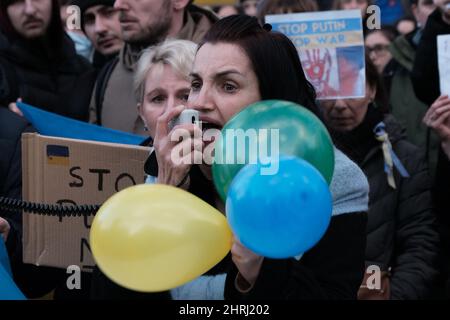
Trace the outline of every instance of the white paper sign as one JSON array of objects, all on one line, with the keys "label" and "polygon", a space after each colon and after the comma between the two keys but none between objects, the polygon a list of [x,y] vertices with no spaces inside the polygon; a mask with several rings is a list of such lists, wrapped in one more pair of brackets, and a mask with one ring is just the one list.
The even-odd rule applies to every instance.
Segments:
[{"label": "white paper sign", "polygon": [[438,47],[438,62],[440,81],[440,87],[441,95],[450,94],[450,35],[440,35],[437,37]]}]

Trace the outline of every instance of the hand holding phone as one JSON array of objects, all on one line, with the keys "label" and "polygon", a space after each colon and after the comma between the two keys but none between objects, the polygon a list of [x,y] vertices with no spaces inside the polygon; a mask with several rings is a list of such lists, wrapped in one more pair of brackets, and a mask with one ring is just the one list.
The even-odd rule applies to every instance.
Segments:
[{"label": "hand holding phone", "polygon": [[180,115],[176,118],[172,119],[168,124],[169,130],[172,130],[175,126],[185,124],[192,124],[199,125],[199,112],[196,110],[191,109],[187,109],[182,111]]}]

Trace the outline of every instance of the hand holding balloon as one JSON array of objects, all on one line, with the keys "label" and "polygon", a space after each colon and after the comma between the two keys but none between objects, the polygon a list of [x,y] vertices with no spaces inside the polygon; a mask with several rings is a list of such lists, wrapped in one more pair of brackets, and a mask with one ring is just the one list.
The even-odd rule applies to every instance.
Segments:
[{"label": "hand holding balloon", "polygon": [[128,188],[114,195],[104,203],[94,218],[90,233],[90,242],[93,255],[98,266],[110,279],[122,286],[136,291],[153,292],[168,290],[184,284],[203,274],[224,258],[231,248],[232,236],[225,217],[217,210],[202,200],[183,190],[162,184],[140,185]]},{"label": "hand holding balloon", "polygon": [[261,165],[247,165],[236,175],[230,187],[226,204],[227,219],[232,230],[242,244],[257,254],[270,258],[291,258],[303,253],[310,249],[321,239],[328,227],[331,218],[332,206],[332,198],[326,182],[317,169],[305,161],[294,157],[280,156],[278,173],[271,175],[264,175],[260,174]]},{"label": "hand holding balloon", "polygon": [[253,286],[259,274],[263,261],[264,257],[258,255],[253,252],[245,247],[235,238],[231,249],[232,259],[234,263],[238,269],[240,274],[246,281],[250,286]]}]

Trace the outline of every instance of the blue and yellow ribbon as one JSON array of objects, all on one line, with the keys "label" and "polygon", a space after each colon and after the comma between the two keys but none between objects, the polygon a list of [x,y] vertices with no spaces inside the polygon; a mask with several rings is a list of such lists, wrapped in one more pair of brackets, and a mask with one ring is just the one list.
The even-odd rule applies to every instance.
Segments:
[{"label": "blue and yellow ribbon", "polygon": [[382,142],[382,148],[384,160],[384,169],[386,173],[389,186],[396,190],[396,186],[393,171],[394,173],[394,167],[396,168],[402,177],[407,178],[410,176],[406,169],[403,165],[400,160],[394,152],[388,135],[385,130],[385,126],[384,122],[380,122],[374,129],[375,134],[378,141]]}]

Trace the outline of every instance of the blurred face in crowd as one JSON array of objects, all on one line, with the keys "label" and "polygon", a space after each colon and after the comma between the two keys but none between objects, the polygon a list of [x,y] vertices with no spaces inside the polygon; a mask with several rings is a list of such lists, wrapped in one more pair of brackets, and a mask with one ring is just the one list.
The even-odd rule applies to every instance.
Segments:
[{"label": "blurred face in crowd", "polygon": [[404,35],[409,33],[415,30],[416,26],[416,24],[414,21],[405,19],[400,21],[399,22],[397,25],[397,29],[398,33]]},{"label": "blurred face in crowd", "polygon": [[358,9],[361,11],[362,17],[365,17],[367,13],[367,8],[369,4],[368,0],[337,0],[340,1],[340,9],[345,10]]},{"label": "blurred face in crowd", "polygon": [[52,4],[50,0],[17,0],[7,7],[7,13],[12,25],[18,34],[27,39],[31,39],[44,36],[51,21]]},{"label": "blurred face in crowd", "polygon": [[160,63],[154,65],[149,71],[146,78],[142,102],[138,106],[141,117],[149,130],[150,136],[155,137],[155,132],[157,119],[167,110],[177,106],[186,104],[190,90],[190,81],[174,70],[172,66]]},{"label": "blurred face in crowd", "polygon": [[84,15],[84,21],[83,19],[85,33],[94,45],[95,49],[103,55],[109,55],[117,53],[121,48],[123,44],[121,37],[121,29],[119,19],[119,12],[114,7],[102,5],[97,5],[87,9]]},{"label": "blurred face in crowd", "polygon": [[376,92],[373,88],[366,86],[366,94],[365,98],[355,99],[321,100],[320,105],[324,112],[324,116],[325,120],[335,131],[346,132],[353,130],[362,123],[365,117],[370,101],[374,99]]},{"label": "blurred face in crowd", "polygon": [[244,0],[242,3],[242,8],[245,14],[251,16],[256,16],[257,12],[257,8],[259,0]]},{"label": "blurred face in crowd", "polygon": [[261,100],[261,96],[259,91],[258,80],[251,63],[244,51],[238,46],[234,44],[224,43],[219,42],[215,44],[207,43],[200,48],[196,55],[192,73],[191,90],[189,97],[189,107],[200,111],[200,120],[208,123],[211,127],[220,128],[234,115],[250,104]]},{"label": "blurred face in crowd", "polygon": [[377,69],[377,71],[381,74],[388,62],[391,60],[392,56],[388,49],[391,41],[384,36],[382,32],[378,31],[377,32],[373,32],[368,35],[365,40],[365,45],[368,52],[371,60],[374,64]]},{"label": "blurred face in crowd", "polygon": [[119,12],[119,19],[122,33],[122,37],[125,42],[135,43],[138,42],[146,42],[155,43],[166,37],[170,29],[172,17],[172,0],[116,0],[114,6]]},{"label": "blurred face in crowd", "polygon": [[415,4],[411,5],[411,9],[416,20],[419,26],[420,27],[424,27],[428,18],[429,15],[436,9],[436,5],[434,4],[433,0],[419,0],[416,6]]}]

